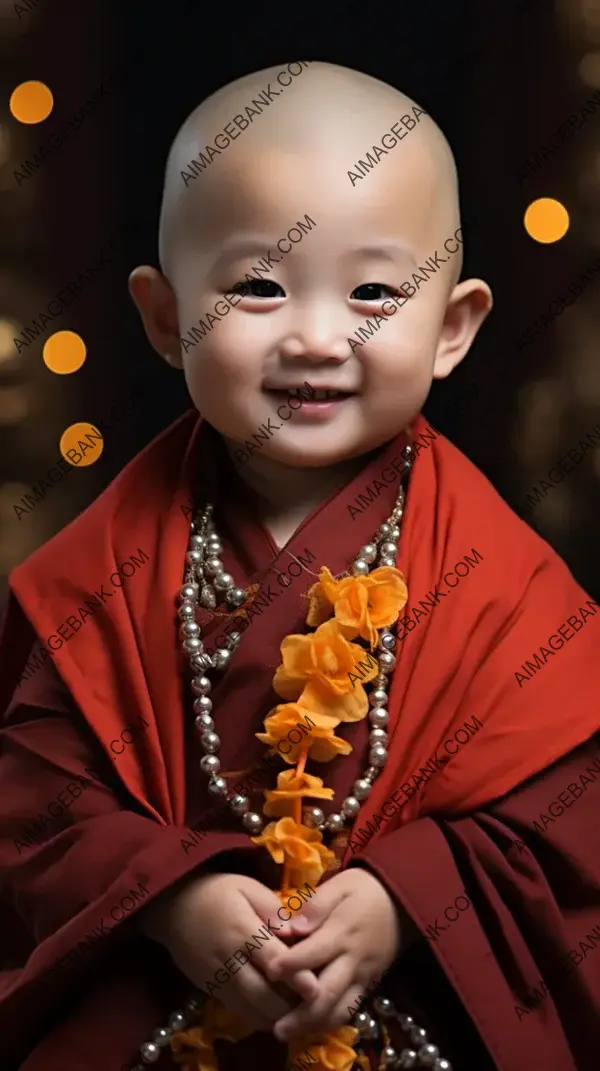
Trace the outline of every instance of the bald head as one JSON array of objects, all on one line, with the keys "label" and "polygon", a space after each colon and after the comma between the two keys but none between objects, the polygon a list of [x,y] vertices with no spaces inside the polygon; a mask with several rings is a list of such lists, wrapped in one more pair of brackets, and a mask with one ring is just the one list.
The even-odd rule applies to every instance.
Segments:
[{"label": "bald head", "polygon": [[[166,169],[159,232],[159,256],[164,273],[171,279],[177,250],[192,228],[197,235],[198,213],[205,218],[207,227],[215,215],[229,211],[223,198],[235,200],[236,190],[241,191],[248,168],[255,166],[257,160],[284,159],[297,168],[308,167],[312,176],[312,191],[316,196],[329,171],[324,164],[333,157],[341,177],[350,185],[373,183],[370,192],[374,196],[373,162],[367,163],[364,176],[356,166],[367,157],[371,162],[377,145],[378,173],[385,167],[385,182],[401,184],[407,169],[419,176],[416,212],[429,232],[452,234],[459,225],[458,180],[451,148],[441,130],[411,99],[387,84],[361,72],[331,64],[314,61],[292,63],[247,75],[221,88],[192,112],[177,134],[169,154]],[[404,117],[420,112],[419,121],[405,128],[395,150],[385,150],[385,135]],[[458,279],[462,258],[456,257],[453,274]]]}]

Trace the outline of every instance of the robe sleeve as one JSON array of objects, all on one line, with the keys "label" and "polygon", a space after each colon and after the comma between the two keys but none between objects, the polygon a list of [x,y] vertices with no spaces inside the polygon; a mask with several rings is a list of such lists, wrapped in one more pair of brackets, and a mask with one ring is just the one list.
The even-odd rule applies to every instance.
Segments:
[{"label": "robe sleeve", "polygon": [[79,714],[50,663],[29,680],[21,683],[5,716],[0,738],[0,892],[3,923],[0,944],[0,1035],[3,1051],[24,1051],[49,1012],[76,991],[83,978],[98,969],[110,949],[128,940],[146,941],[130,923],[137,913],[200,866],[209,864],[218,868],[251,870],[251,854],[257,850],[245,833],[209,832],[187,851],[182,845],[190,831],[176,826],[162,826],[143,813],[124,787]]},{"label": "robe sleeve", "polygon": [[[477,1032],[495,1066],[502,1071],[528,1071],[537,1066],[549,1071],[590,1071],[597,1068],[600,1034],[600,783],[600,739],[596,736],[552,766],[483,810],[453,818],[425,816],[370,844],[349,865],[366,867],[377,877],[423,935],[407,953],[407,961],[429,964],[430,999],[424,998],[429,1022],[449,1021],[433,994],[439,995],[439,972]],[[446,1033],[457,1065],[473,1066],[463,1043]],[[410,991],[410,975],[402,980]]]}]

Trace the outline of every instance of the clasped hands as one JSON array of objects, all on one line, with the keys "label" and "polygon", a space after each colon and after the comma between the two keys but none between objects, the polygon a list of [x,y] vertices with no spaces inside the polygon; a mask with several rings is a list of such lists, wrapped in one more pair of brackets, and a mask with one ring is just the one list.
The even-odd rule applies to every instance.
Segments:
[{"label": "clasped hands", "polygon": [[[151,934],[168,948],[176,964],[198,988],[212,996],[252,1029],[270,1032],[283,1043],[308,1035],[332,1031],[349,1022],[348,1006],[353,1004],[374,980],[378,980],[397,955],[405,935],[404,920],[383,885],[367,870],[355,868],[339,873],[317,888],[311,899],[285,923],[277,913],[282,903],[274,892],[248,876],[212,873],[192,880],[177,895]],[[271,937],[241,963],[234,950],[244,950],[248,941],[269,925]],[[226,976],[226,982],[214,982],[216,971]],[[293,946],[285,943],[290,937],[296,938]]]},{"label": "clasped hands", "polygon": [[297,943],[274,956],[264,971],[271,981],[286,984],[303,998],[302,1003],[288,1012],[275,1023],[273,1032],[280,1041],[288,1041],[307,1034],[333,1030],[349,1022],[348,1006],[353,1005],[375,979],[379,979],[398,954],[400,942],[400,923],[397,908],[384,887],[374,875],[364,869],[351,869],[329,879],[293,917],[289,924]]}]

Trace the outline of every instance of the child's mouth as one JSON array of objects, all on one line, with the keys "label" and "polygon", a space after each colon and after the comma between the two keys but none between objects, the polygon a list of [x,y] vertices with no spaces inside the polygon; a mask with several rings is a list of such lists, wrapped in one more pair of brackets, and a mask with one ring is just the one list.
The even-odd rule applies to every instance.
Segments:
[{"label": "child's mouth", "polygon": [[289,388],[285,390],[269,389],[265,392],[276,398],[280,404],[287,402],[290,410],[294,413],[294,419],[302,419],[302,415],[324,417],[339,411],[341,405],[355,396],[354,392],[339,391],[334,389],[321,389],[309,388],[305,385],[301,388]]}]

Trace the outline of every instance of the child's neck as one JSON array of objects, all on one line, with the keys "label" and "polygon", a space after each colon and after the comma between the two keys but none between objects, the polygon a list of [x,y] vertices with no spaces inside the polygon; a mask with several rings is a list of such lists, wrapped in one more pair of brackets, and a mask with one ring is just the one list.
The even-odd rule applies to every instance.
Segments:
[{"label": "child's neck", "polygon": [[346,485],[366,464],[370,455],[363,455],[334,465],[318,468],[292,468],[264,459],[257,460],[255,465],[248,464],[238,471],[241,478],[255,494],[261,520],[279,548],[283,548],[307,516],[336,490]]}]

